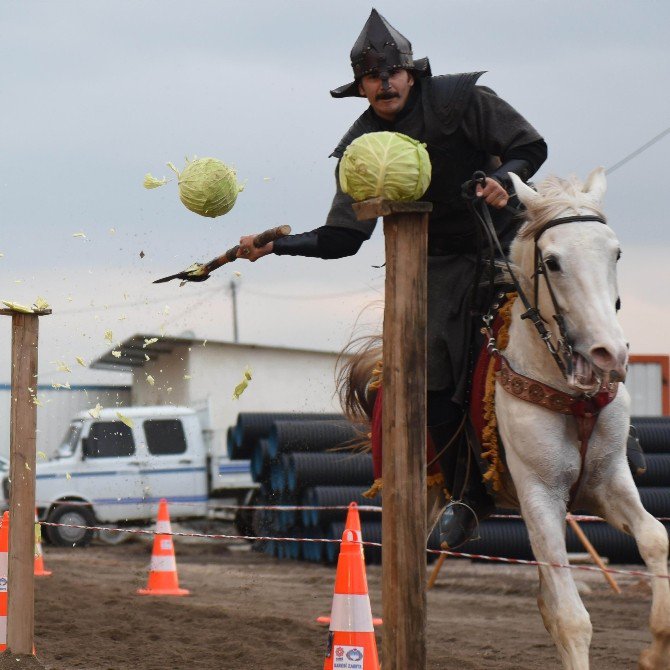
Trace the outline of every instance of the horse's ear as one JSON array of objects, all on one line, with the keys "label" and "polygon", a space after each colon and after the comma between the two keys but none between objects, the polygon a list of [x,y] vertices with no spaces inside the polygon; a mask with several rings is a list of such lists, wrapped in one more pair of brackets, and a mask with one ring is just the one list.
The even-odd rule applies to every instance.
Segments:
[{"label": "horse's ear", "polygon": [[605,168],[599,167],[593,170],[588,176],[583,187],[583,192],[587,193],[596,203],[602,203],[607,186],[605,172]]},{"label": "horse's ear", "polygon": [[523,205],[529,208],[541,197],[538,193],[523,182],[515,173],[509,172],[508,174],[514,186],[515,193]]}]

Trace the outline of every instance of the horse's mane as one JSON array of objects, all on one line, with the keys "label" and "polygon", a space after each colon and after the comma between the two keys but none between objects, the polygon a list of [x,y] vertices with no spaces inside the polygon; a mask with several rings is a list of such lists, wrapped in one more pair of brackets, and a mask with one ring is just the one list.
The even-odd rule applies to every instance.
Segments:
[{"label": "horse's mane", "polygon": [[537,192],[541,197],[527,205],[527,220],[518,233],[518,238],[522,240],[532,238],[540,228],[551,220],[565,214],[566,209],[572,209],[577,214],[581,208],[588,208],[598,215],[603,217],[603,213],[598,204],[584,190],[584,183],[573,175],[566,179],[550,176],[537,186]]}]

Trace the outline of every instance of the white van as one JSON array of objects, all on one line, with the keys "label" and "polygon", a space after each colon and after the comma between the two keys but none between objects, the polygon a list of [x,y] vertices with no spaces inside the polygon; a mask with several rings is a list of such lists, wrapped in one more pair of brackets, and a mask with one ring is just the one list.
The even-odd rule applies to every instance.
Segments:
[{"label": "white van", "polygon": [[[248,461],[230,461],[223,455],[210,456],[207,452],[199,420],[194,410],[182,407],[154,406],[121,408],[124,423],[115,409],[102,409],[96,419],[84,411],[74,418],[53,460],[36,463],[36,503],[40,519],[56,523],[76,525],[140,525],[154,521],[160,498],[168,499],[172,520],[207,516],[211,494],[240,497],[255,487],[250,477]],[[86,545],[93,536],[93,531],[61,527],[45,527],[47,540],[62,546]],[[7,498],[8,488],[6,476],[2,487]]]}]

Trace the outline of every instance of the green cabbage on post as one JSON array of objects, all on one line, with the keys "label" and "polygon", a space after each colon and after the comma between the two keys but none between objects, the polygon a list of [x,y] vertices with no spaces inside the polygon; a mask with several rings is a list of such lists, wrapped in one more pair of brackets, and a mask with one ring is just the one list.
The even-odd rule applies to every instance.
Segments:
[{"label": "green cabbage on post", "polygon": [[398,201],[417,201],[425,192],[430,184],[432,168],[426,145],[400,133],[383,131],[364,134],[353,141],[346,149],[339,165],[339,179],[342,190],[357,201],[378,197]]},{"label": "green cabbage on post", "polygon": [[[238,193],[245,187],[237,181],[235,170],[216,158],[205,157],[187,161],[184,170],[180,173],[172,163],[167,164],[177,174],[179,189],[179,195],[182,202],[188,209],[200,215],[213,218],[225,214],[231,210],[236,201]],[[150,174],[146,174],[143,182],[146,189],[156,188],[165,184],[168,180],[155,178]]]}]

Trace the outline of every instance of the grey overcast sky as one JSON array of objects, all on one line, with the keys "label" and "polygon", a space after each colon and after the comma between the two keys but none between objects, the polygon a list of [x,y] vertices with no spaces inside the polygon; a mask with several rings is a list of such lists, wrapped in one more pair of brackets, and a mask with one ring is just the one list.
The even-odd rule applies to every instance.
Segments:
[{"label": "grey overcast sky", "polygon": [[[0,298],[30,304],[40,294],[52,304],[54,314],[41,320],[40,382],[94,383],[122,379],[117,374],[90,371],[76,366],[75,355],[92,360],[108,348],[103,331],[111,329],[117,342],[137,332],[192,333],[208,339],[232,339],[230,281],[238,284],[241,341],[334,350],[345,344],[363,307],[382,298],[383,271],[372,267],[383,263],[383,242],[380,228],[355,257],[338,261],[268,257],[253,265],[240,262],[218,271],[205,284],[151,284],[152,280],[223,252],[244,234],[287,223],[298,233],[322,225],[333,193],[335,161],[327,155],[365,106],[361,99],[332,100],[329,89],[352,80],[348,54],[373,5],[350,0],[329,3],[312,1],[64,1],[4,0],[0,16]],[[585,176],[596,165],[610,166],[670,125],[670,57],[668,43],[670,3],[646,1],[447,0],[442,2],[384,0],[374,6],[413,43],[415,57],[429,56],[434,74],[488,69],[481,81],[517,107],[545,136],[551,151],[536,180],[549,174]],[[635,353],[668,353],[670,234],[666,221],[668,136],[610,176],[606,210],[625,250],[621,263],[622,321]],[[189,212],[178,201],[176,182],[150,192],[141,187],[145,172],[168,176],[167,160],[182,167],[186,156],[215,156],[235,166],[246,187],[230,214],[210,221]],[[0,322],[0,383],[9,382],[9,318]],[[373,306],[358,324],[375,324],[381,311]],[[57,359],[74,365],[70,375],[56,371]]]}]

